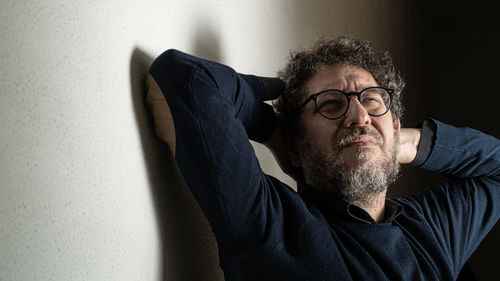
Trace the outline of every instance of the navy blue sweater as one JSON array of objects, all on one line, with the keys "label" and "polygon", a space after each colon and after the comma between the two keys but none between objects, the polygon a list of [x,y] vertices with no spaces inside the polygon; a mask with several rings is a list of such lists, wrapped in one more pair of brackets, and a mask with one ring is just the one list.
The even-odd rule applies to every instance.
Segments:
[{"label": "navy blue sweater", "polygon": [[311,192],[298,193],[283,183],[262,171],[249,140],[265,141],[271,134],[276,123],[273,108],[262,101],[275,98],[266,88],[266,81],[255,76],[239,74],[227,66],[208,61],[170,49],[157,58],[151,67],[150,72],[159,85],[169,104],[174,119],[176,134],[176,160],[185,180],[210,222],[219,246],[220,264],[227,280],[302,280],[455,280],[462,266],[487,233],[497,221],[500,213],[500,142],[495,138],[469,128],[456,128],[434,120],[427,121],[423,131],[423,144],[417,156],[420,168],[449,177],[449,181],[411,196],[386,200],[387,215],[384,223],[376,224],[364,210],[328,195]]}]

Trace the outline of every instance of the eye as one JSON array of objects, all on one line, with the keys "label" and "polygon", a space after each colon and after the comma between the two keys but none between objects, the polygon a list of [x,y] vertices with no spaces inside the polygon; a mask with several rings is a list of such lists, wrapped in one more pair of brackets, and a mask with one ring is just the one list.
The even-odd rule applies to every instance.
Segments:
[{"label": "eye", "polygon": [[323,113],[332,114],[336,113],[341,112],[345,109],[346,104],[346,100],[344,96],[340,94],[334,93],[325,93],[325,94],[318,97],[318,101],[317,102],[319,111]]},{"label": "eye", "polygon": [[362,93],[364,94],[361,95],[361,99],[360,102],[364,105],[379,105],[384,103],[381,93],[375,89],[373,90],[368,90]]},{"label": "eye", "polygon": [[375,98],[371,97],[366,97],[368,98],[363,98],[362,100],[362,104],[376,103],[380,103],[380,99]]},{"label": "eye", "polygon": [[342,106],[337,102],[339,101],[327,101],[320,106],[319,111],[325,113],[335,113],[341,110]]},{"label": "eye", "polygon": [[320,109],[323,109],[325,107],[332,107],[337,106],[341,104],[341,101],[332,99],[324,101],[323,100],[319,106]]}]

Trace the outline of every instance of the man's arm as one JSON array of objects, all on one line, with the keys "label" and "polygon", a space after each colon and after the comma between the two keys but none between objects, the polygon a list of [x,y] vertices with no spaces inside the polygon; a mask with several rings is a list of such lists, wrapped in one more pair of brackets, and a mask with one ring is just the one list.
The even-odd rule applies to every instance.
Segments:
[{"label": "man's arm", "polygon": [[459,128],[447,125],[435,120],[428,120],[423,123],[421,141],[417,155],[411,163],[421,168],[448,177],[448,181],[418,194],[402,199],[402,201],[412,202],[409,206],[416,209],[434,231],[436,240],[442,247],[437,251],[444,251],[449,258],[449,263],[457,276],[461,267],[476,248],[484,237],[495,224],[500,216],[500,141],[493,137],[469,128]]},{"label": "man's arm", "polygon": [[[171,119],[175,131],[174,146],[170,145],[183,177],[200,205],[212,226],[221,250],[240,248],[233,243],[244,241],[248,236],[254,240],[265,232],[268,209],[278,199],[269,187],[274,182],[262,172],[248,139],[264,142],[268,139],[274,130],[276,119],[273,108],[262,101],[277,97],[281,85],[279,80],[239,74],[227,66],[185,54],[175,50],[169,50],[158,57],[151,67],[150,90],[155,88],[155,83],[166,101],[166,105],[161,106],[162,99],[161,95],[154,98],[150,94],[149,105],[154,117],[158,135],[163,139],[168,141],[167,137],[158,130],[158,121]],[[152,109],[155,107],[171,111],[170,115],[157,113]]]}]

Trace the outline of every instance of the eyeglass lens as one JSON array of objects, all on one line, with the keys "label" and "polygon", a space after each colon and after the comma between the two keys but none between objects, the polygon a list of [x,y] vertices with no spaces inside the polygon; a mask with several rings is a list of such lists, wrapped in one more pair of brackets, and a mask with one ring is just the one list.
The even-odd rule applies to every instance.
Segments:
[{"label": "eyeglass lens", "polygon": [[[318,96],[316,101],[319,112],[326,117],[334,119],[340,117],[346,113],[349,104],[347,95],[340,91],[331,90],[322,93]],[[360,95],[359,101],[361,104],[370,115],[381,115],[387,112],[390,105],[390,96],[388,92],[381,88],[372,88],[363,90]]]}]

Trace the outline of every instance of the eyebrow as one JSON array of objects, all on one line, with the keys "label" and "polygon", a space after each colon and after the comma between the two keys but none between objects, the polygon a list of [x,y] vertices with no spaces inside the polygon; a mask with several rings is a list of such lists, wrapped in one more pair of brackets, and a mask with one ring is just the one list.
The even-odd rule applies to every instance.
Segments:
[{"label": "eyebrow", "polygon": [[[308,97],[311,95],[324,91],[329,90],[339,90],[347,93],[348,92],[344,90],[346,89],[342,89],[338,87],[333,87],[327,86],[329,87],[324,87],[322,90],[314,92],[308,93]],[[367,88],[374,87],[379,87],[381,86],[377,83],[376,83],[373,85],[362,83],[364,84],[359,84],[355,86],[360,88],[359,92]],[[351,92],[350,90],[349,92]]]}]

